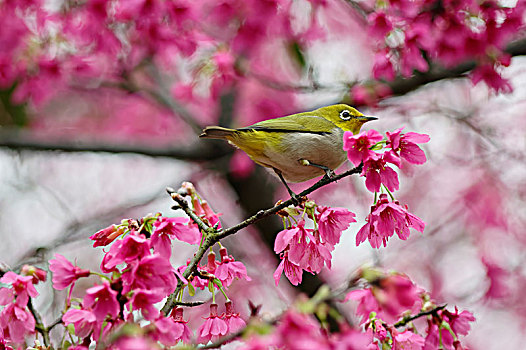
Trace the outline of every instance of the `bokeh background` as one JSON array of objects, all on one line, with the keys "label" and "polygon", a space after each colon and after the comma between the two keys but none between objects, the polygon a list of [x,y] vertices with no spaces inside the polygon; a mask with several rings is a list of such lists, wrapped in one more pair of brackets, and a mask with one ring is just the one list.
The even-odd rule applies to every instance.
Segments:
[{"label": "bokeh background", "polygon": [[[100,1],[79,2],[67,1],[0,3],[0,17],[7,28],[0,33],[0,102],[0,262],[16,270],[27,263],[46,268],[46,261],[58,252],[86,268],[97,269],[103,252],[92,248],[88,237],[98,230],[126,218],[138,218],[157,211],[169,216],[183,215],[169,208],[174,204],[164,190],[167,186],[178,188],[183,181],[191,181],[228,227],[287,196],[279,181],[228,144],[196,138],[205,125],[244,126],[261,120],[340,102],[350,103],[380,119],[365,126],[385,133],[405,125],[405,130],[429,134],[432,140],[423,146],[429,161],[420,167],[404,164],[400,174],[401,189],[394,195],[427,223],[424,234],[413,232],[409,241],[391,240],[386,248],[372,249],[367,243],[357,247],[354,240],[374,198],[365,188],[363,177],[348,177],[311,195],[318,204],[345,207],[356,213],[359,220],[346,231],[334,252],[333,268],[315,277],[306,274],[300,287],[292,287],[284,277],[277,289],[271,276],[279,261],[272,250],[273,239],[282,226],[278,218],[267,219],[224,240],[231,254],[246,264],[252,280],[235,283],[230,292],[246,295],[267,314],[278,314],[300,293],[311,295],[323,282],[338,287],[362,264],[403,272],[431,293],[436,301],[472,311],[477,320],[465,343],[474,349],[520,348],[525,339],[526,235],[526,40],[522,30],[509,40],[510,65],[498,69],[513,89],[500,94],[483,83],[475,84],[469,79],[470,65],[446,69],[430,61],[430,69],[390,81],[375,80],[372,73],[378,44],[367,29],[367,16],[375,9],[373,3],[346,1],[174,1]],[[50,285],[42,286],[37,306],[51,321],[59,315],[61,295],[52,294]],[[184,243],[174,247],[174,264],[183,264],[194,252]],[[168,26],[157,20],[161,13],[172,17]],[[208,310],[194,311],[194,321]],[[249,307],[242,305],[237,308],[246,316]],[[299,191],[313,182],[292,186]]]}]

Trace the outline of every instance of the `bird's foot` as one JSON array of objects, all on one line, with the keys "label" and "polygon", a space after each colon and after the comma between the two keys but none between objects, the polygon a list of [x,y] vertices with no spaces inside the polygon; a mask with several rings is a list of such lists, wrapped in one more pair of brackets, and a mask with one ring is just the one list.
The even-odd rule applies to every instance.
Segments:
[{"label": "bird's foot", "polygon": [[323,176],[329,179],[331,179],[336,176],[336,175],[335,171],[331,169],[327,169],[326,171],[325,169],[325,175]]}]

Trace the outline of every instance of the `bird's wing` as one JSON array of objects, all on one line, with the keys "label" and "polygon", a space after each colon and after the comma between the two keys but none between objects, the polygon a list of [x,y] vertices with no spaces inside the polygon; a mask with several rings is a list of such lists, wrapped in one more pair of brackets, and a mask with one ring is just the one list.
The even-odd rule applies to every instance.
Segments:
[{"label": "bird's wing", "polygon": [[249,126],[237,129],[238,130],[251,130],[271,132],[297,132],[306,133],[323,134],[330,133],[336,126],[335,124],[321,117],[313,115],[292,115],[263,121]]}]

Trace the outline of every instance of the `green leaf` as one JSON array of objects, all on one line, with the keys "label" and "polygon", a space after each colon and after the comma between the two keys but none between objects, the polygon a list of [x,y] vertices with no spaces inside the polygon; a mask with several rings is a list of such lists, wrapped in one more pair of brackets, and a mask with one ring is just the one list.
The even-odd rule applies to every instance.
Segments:
[{"label": "green leaf", "polygon": [[189,283],[188,286],[188,291],[190,296],[195,296],[195,289],[193,285]]}]

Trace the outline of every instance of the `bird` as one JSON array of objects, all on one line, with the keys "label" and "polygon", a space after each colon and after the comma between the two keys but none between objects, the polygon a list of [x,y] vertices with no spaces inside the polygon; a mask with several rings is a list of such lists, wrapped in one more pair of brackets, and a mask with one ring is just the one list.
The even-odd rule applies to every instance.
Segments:
[{"label": "bird", "polygon": [[283,183],[292,197],[296,196],[286,182],[296,183],[303,182],[322,175],[330,177],[334,175],[334,170],[340,166],[347,158],[346,153],[343,149],[343,136],[345,131],[350,131],[355,135],[359,133],[363,124],[378,118],[364,115],[356,109],[346,104],[336,104],[323,107],[310,111],[265,120],[249,126],[234,129],[217,126],[207,126],[199,136],[200,138],[225,140],[243,151],[256,163],[262,166],[273,170]]}]

